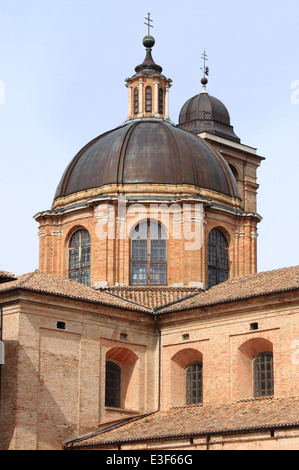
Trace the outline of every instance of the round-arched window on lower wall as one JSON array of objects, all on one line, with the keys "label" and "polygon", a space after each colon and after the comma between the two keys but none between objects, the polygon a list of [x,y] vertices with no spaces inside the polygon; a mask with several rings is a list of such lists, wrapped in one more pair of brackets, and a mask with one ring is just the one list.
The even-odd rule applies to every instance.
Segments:
[{"label": "round-arched window on lower wall", "polygon": [[228,242],[226,237],[221,230],[214,228],[210,233],[208,239],[208,288],[212,287],[225,281],[229,278],[229,269]]},{"label": "round-arched window on lower wall", "polygon": [[253,379],[254,395],[255,397],[270,396],[274,395],[274,383],[273,360],[273,353],[268,351],[259,354],[253,358]]},{"label": "round-arched window on lower wall", "polygon": [[91,255],[91,240],[88,231],[84,229],[80,229],[75,232],[72,236],[69,245],[69,267],[68,274],[69,278],[75,281],[85,285],[90,286],[90,277]]},{"label": "round-arched window on lower wall", "polygon": [[113,361],[106,361],[106,370],[105,393],[105,406],[110,407],[121,408],[121,367]]},{"label": "round-arched window on lower wall", "polygon": [[202,403],[203,399],[203,392],[202,369],[202,362],[194,362],[186,368],[186,404],[191,404]]}]

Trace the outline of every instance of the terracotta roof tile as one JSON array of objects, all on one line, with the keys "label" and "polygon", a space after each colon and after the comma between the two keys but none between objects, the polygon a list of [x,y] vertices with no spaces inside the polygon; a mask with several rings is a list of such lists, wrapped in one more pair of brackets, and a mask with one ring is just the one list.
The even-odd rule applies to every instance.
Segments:
[{"label": "terracotta roof tile", "polygon": [[114,297],[107,292],[97,291],[87,286],[85,286],[67,278],[38,272],[34,272],[18,276],[16,280],[6,283],[0,284],[0,293],[18,289],[26,290],[71,298],[79,300],[88,301],[121,308],[146,312],[150,312],[150,309],[145,308],[145,307],[133,304],[124,299]]},{"label": "terracotta roof tile", "polygon": [[64,447],[70,448],[86,446],[98,446],[116,443],[122,443],[187,437],[230,432],[240,432],[261,429],[272,429],[293,426],[299,426],[299,397],[275,398],[267,398],[247,400],[234,403],[213,405],[191,405],[154,413],[138,419],[134,418],[129,422],[117,425],[107,430],[103,429],[90,435],[67,442]]},{"label": "terracotta roof tile", "polygon": [[8,282],[12,280],[16,279],[14,274],[1,270],[0,271],[0,283]]},{"label": "terracotta roof tile", "polygon": [[152,309],[153,311],[166,305],[172,304],[184,299],[190,298],[202,291],[203,290],[197,288],[177,287],[113,287],[101,289],[102,291],[107,292],[115,296]]},{"label": "terracotta roof tile", "polygon": [[176,311],[203,307],[205,306],[229,302],[265,295],[299,289],[299,266],[286,268],[233,278],[193,297],[179,302],[174,305],[161,309],[159,313],[164,313]]},{"label": "terracotta roof tile", "polygon": [[299,266],[265,272],[231,279],[206,291],[201,291],[197,288],[167,287],[122,287],[95,289],[80,284],[67,278],[36,272],[18,276],[16,280],[0,283],[0,293],[17,288],[83,300],[133,310],[151,313],[164,314],[184,310],[192,309],[265,295],[299,289]]}]

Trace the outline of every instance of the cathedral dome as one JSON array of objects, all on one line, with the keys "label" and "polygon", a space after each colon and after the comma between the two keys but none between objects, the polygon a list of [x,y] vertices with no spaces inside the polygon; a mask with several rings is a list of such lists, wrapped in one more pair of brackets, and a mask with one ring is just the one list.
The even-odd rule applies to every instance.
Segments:
[{"label": "cathedral dome", "polygon": [[231,171],[222,156],[200,138],[175,126],[169,121],[159,119],[150,118],[129,121],[117,128],[99,136],[86,145],[74,158],[66,169],[55,194],[55,199],[82,191],[110,184],[139,184],[148,183],[166,185],[190,185],[211,190],[234,197],[239,197],[237,183]]},{"label": "cathedral dome", "polygon": [[189,99],[182,107],[179,116],[179,127],[183,128],[197,134],[204,132],[208,132],[235,142],[240,143],[240,139],[236,135],[230,123],[230,116],[228,111],[224,104],[218,99],[208,94],[203,86],[203,92]]}]

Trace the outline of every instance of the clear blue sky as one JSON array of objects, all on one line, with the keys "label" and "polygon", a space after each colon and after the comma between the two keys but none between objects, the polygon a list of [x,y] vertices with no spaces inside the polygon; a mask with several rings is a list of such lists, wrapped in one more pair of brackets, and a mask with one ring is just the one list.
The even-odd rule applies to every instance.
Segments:
[{"label": "clear blue sky", "polygon": [[177,124],[180,109],[186,100],[201,91],[201,54],[205,48],[209,57],[210,76],[207,92],[223,101],[230,113],[232,125],[244,144],[258,148],[258,154],[266,157],[258,173],[259,190],[258,211],[264,218],[259,227],[258,250],[258,270],[262,271],[299,264],[298,235],[299,104],[292,102],[292,82],[299,81],[298,34],[299,0],[242,2],[233,0],[208,2],[196,0],[131,1],[67,0],[11,0],[0,0],[0,103],[3,86],[5,102],[0,105],[0,209],[1,221],[0,268],[18,274],[30,272],[38,268],[38,227],[32,215],[51,207],[56,187],[67,164],[84,145],[98,135],[121,124],[127,118],[127,91],[124,81],[144,59],[143,36],[148,32],[143,19],[149,11],[154,22],[153,34],[156,40],[153,57],[173,83],[170,93],[170,118]]}]

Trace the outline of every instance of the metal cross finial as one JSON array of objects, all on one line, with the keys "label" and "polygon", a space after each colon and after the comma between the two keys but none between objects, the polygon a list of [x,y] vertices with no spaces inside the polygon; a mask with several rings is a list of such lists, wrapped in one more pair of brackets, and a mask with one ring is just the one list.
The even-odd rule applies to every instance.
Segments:
[{"label": "metal cross finial", "polygon": [[204,51],[204,52],[201,57],[204,61],[204,66],[200,69],[203,70],[204,76],[208,76],[209,74],[209,69],[206,65],[206,61],[208,60],[208,57],[205,50]]},{"label": "metal cross finial", "polygon": [[152,18],[151,20],[150,17],[150,13],[148,13],[148,17],[146,17],[144,18],[148,21],[143,24],[146,24],[148,27],[148,35],[150,35],[150,28],[153,28],[153,25],[149,23],[153,22]]}]

